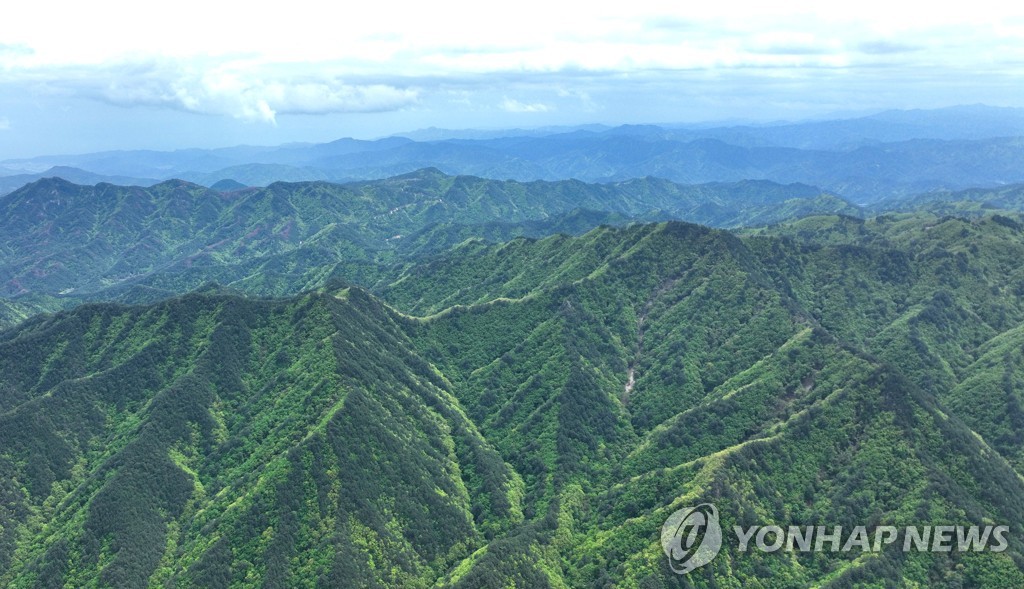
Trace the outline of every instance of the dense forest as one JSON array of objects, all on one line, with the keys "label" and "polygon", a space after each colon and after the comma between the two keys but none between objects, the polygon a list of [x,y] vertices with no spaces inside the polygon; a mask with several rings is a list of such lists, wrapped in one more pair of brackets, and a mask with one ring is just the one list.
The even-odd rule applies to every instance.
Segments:
[{"label": "dense forest", "polygon": [[[313,182],[220,192],[177,181],[143,189],[42,180],[0,199],[4,331],[0,335],[0,585],[12,587],[1024,587],[1024,356],[1024,229],[1022,188],[929,193],[862,208],[810,186],[750,182],[689,186],[650,178],[614,184],[499,182],[426,170],[393,179],[340,185]],[[660,544],[661,525],[675,509],[714,502],[726,528],[777,522],[798,525],[1010,525],[1006,552],[813,552],[741,553],[730,543],[712,563],[683,577],[671,571]]]}]

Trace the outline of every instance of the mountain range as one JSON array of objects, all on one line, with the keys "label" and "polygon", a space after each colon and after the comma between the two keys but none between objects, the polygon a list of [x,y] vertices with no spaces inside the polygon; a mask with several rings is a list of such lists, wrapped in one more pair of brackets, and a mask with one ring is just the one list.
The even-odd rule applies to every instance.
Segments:
[{"label": "mountain range", "polygon": [[[0,197],[0,587],[643,587],[867,587],[1020,588],[1024,581],[1024,219],[1024,187],[955,166],[1013,153],[1018,140],[982,138],[1015,113],[971,108],[948,112],[886,113],[841,125],[718,129],[638,128],[555,129],[514,137],[452,137],[433,129],[430,142],[395,137],[368,148],[363,142],[286,148],[387,167],[393,154],[411,151],[488,156],[479,141],[596,170],[614,159],[601,148],[620,140],[639,166],[675,161],[689,146],[726,151],[749,172],[781,152],[884,161],[887,171],[856,181],[873,187],[870,205],[820,184],[762,179],[683,183],[653,175],[620,179],[499,180],[427,167],[377,180],[275,182],[259,187],[160,179],[149,186],[41,178]],[[903,551],[898,543],[867,551],[745,551],[726,541],[716,559],[684,576],[674,571],[663,550],[662,526],[679,508],[714,504],[726,531],[738,526],[1009,526],[1006,550]],[[928,148],[967,186],[930,181]],[[105,155],[109,173],[131,154]],[[209,152],[181,153],[197,166]],[[277,150],[245,147],[247,159]],[[952,145],[997,146],[982,154]],[[148,153],[153,170],[168,154]]]},{"label": "mountain range", "polygon": [[651,176],[688,184],[756,179],[784,183],[806,183],[862,204],[933,190],[956,190],[1024,182],[1024,110],[978,105],[926,111],[888,111],[860,118],[770,125],[717,127],[632,125],[613,127],[590,126],[529,131],[516,130],[466,133],[435,131],[370,141],[346,139],[320,144],[296,144],[273,147],[238,147],[206,150],[192,149],[169,152],[126,151],[64,156],[46,156],[0,162],[12,175],[0,178],[0,193],[8,192],[43,175],[78,181],[149,185],[161,180],[182,179],[208,186],[226,179],[253,186],[266,186],[278,181],[347,181],[385,178],[432,166],[446,173],[526,181],[575,179],[590,182],[614,182]]},{"label": "mountain range", "polygon": [[713,563],[682,579],[668,568],[659,540],[661,524],[680,505],[716,503],[726,526],[779,521],[810,525],[1018,523],[1023,517],[1020,333],[1024,315],[1017,262],[1024,249],[1022,228],[992,216],[969,220],[914,213],[860,219],[824,216],[738,234],[677,222],[596,228],[578,237],[519,238],[501,245],[472,240],[426,262],[406,267],[375,294],[339,283],[292,298],[261,300],[210,290],[146,305],[91,304],[31,319],[0,335],[0,428],[5,505],[0,538],[0,581],[9,586],[448,586],[459,587],[552,586],[864,586],[894,581],[925,586],[1018,587],[1024,580],[1023,544],[1012,534],[1007,552],[819,553],[740,553],[731,545]]},{"label": "mountain range", "polygon": [[603,224],[621,224],[641,220],[683,219],[721,227],[762,224],[811,213],[857,214],[857,209],[839,198],[802,184],[782,185],[760,181],[689,186],[650,178],[611,184],[587,184],[577,181],[519,183],[463,176],[454,177],[429,169],[385,180],[340,184],[309,182],[221,192],[181,181],[167,181],[148,188],[108,185],[80,186],[57,179],[40,180],[0,199],[0,296],[28,301],[61,296],[68,305],[85,299],[128,300],[113,295],[154,297],[186,292],[211,281],[260,295],[292,294],[320,286],[333,275],[368,284],[393,264],[438,252],[474,236],[506,240],[520,235],[537,237],[560,231],[579,234]]}]

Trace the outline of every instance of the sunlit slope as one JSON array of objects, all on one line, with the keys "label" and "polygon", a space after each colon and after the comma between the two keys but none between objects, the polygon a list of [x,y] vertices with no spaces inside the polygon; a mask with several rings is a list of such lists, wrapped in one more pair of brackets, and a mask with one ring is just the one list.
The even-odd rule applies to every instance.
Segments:
[{"label": "sunlit slope", "polygon": [[811,221],[817,244],[795,234],[740,235],[678,222],[595,229],[585,234],[487,244],[476,240],[403,271],[374,296],[356,287],[275,300],[252,300],[209,291],[146,306],[88,305],[0,333],[0,479],[6,506],[0,526],[0,582],[13,586],[213,586],[706,587],[1021,586],[1024,544],[1013,531],[1007,553],[904,553],[895,544],[878,553],[741,553],[730,543],[714,562],[684,578],[670,571],[658,539],[663,521],[678,507],[713,501],[725,525],[876,525],[1007,524],[1024,522],[1024,480],[1018,474],[1020,447],[1013,409],[1018,397],[1020,302],[999,289],[1011,288],[1017,233],[993,219],[937,225],[910,216],[883,230],[835,216]]},{"label": "sunlit slope", "polygon": [[[709,501],[726,506],[728,524],[772,521],[848,525],[1016,521],[1022,516],[1022,482],[1003,457],[945,411],[935,391],[920,387],[897,368],[835,338],[777,274],[785,258],[768,263],[735,236],[694,226],[669,224],[595,231],[579,238],[522,240],[499,246],[468,244],[455,255],[409,274],[384,293],[397,303],[424,311],[460,304],[423,321],[419,345],[453,381],[457,395],[484,432],[522,475],[526,486],[526,513],[542,520],[463,564],[445,582],[469,587],[524,583],[540,569],[552,585],[676,586],[657,541],[660,524],[677,506]],[[838,586],[900,578],[927,586],[947,577],[984,586],[1014,586],[1022,576],[1009,556],[904,555],[895,550],[877,555],[722,556],[707,575],[689,579],[696,586],[802,586],[833,582]],[[858,260],[880,277],[894,261],[882,255]],[[941,295],[930,291],[933,300],[918,311],[922,322],[946,307]],[[929,336],[946,356],[958,350],[937,331]],[[982,341],[996,330],[981,326],[969,335]],[[914,277],[894,272],[892,281],[913,282]],[[797,256],[792,266],[811,273]],[[517,569],[510,562],[542,562]]]}]

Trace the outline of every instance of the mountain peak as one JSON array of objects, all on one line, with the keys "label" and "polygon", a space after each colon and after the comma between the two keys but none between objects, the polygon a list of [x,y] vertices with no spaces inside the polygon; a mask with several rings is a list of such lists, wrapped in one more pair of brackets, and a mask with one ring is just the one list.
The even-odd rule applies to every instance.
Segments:
[{"label": "mountain peak", "polygon": [[154,185],[150,188],[158,190],[161,189],[201,189],[205,191],[206,187],[195,183],[179,179],[169,179]]},{"label": "mountain peak", "polygon": [[421,179],[431,178],[452,177],[451,175],[447,174],[436,167],[432,166],[422,168],[403,174],[393,177],[392,179],[423,178]]},{"label": "mountain peak", "polygon": [[76,193],[89,188],[89,187],[73,183],[59,176],[50,176],[36,180],[25,185],[4,198],[30,198],[38,196],[69,193]]}]

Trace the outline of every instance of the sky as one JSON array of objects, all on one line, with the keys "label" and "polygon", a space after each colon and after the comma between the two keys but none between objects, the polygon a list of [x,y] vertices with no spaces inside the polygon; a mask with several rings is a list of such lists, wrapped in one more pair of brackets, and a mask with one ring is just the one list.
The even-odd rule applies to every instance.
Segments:
[{"label": "sky", "polygon": [[173,2],[38,0],[6,3],[0,18],[0,159],[124,149],[166,149],[327,141],[343,137],[371,138],[423,128],[530,128],[550,125],[800,120],[897,108],[927,108],[976,103],[1024,108],[1024,4],[983,0],[956,3],[858,2],[832,3],[820,1],[712,2],[631,0],[612,4],[520,0],[516,2],[318,2],[298,0],[276,3],[181,0]]}]

